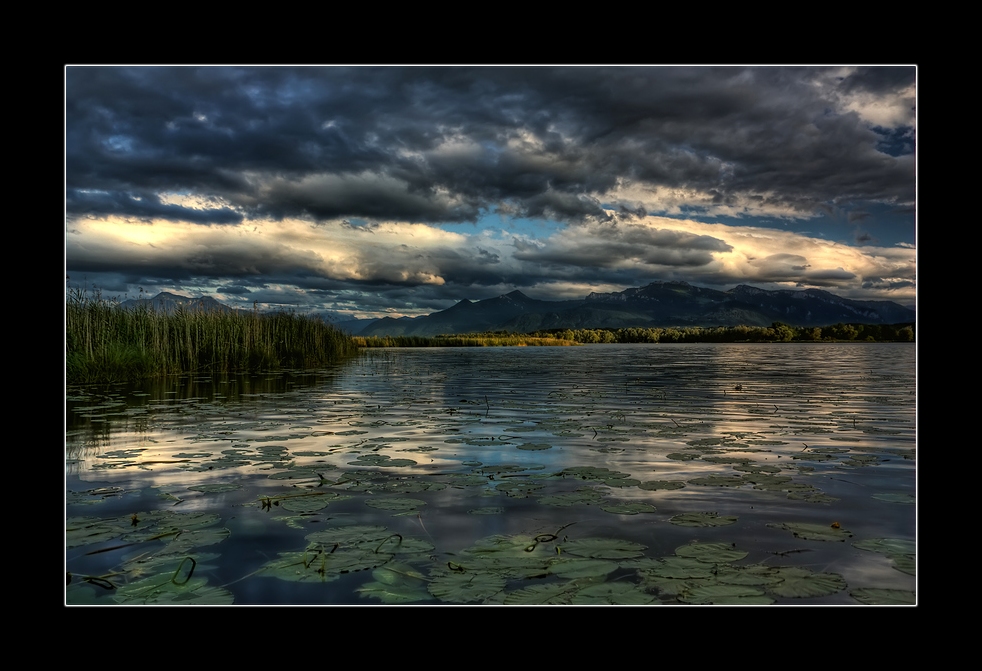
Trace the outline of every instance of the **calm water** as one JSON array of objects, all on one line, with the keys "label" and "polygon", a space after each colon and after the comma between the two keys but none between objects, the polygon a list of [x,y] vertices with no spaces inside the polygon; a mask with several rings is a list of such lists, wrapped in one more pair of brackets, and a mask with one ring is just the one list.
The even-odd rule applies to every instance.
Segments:
[{"label": "calm water", "polygon": [[252,377],[182,378],[143,387],[69,389],[66,417],[66,602],[70,603],[378,604],[383,603],[701,603],[856,604],[874,594],[878,603],[915,592],[916,434],[915,346],[907,344],[606,345],[569,348],[390,349],[369,351],[337,370]]}]

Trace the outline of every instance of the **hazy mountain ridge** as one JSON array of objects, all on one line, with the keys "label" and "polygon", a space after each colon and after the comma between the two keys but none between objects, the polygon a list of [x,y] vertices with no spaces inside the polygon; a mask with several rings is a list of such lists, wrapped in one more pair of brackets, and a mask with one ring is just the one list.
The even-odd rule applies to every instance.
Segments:
[{"label": "hazy mountain ridge", "polygon": [[500,330],[519,332],[565,328],[607,328],[697,326],[770,326],[775,320],[794,326],[826,326],[838,323],[892,324],[915,321],[915,311],[890,301],[859,301],[843,298],[822,290],[766,290],[742,284],[727,292],[691,285],[686,282],[654,282],[644,286],[608,293],[593,292],[582,300],[548,301],[529,298],[519,291],[475,302],[464,300],[445,310],[404,323],[387,317],[363,328],[360,335],[405,335],[420,336]]},{"label": "hazy mountain ridge", "polygon": [[155,311],[171,314],[182,308],[187,310],[222,311],[234,311],[235,309],[222,303],[210,296],[203,296],[196,298],[192,298],[168,292],[162,292],[151,298],[131,299],[121,302],[120,306],[127,309],[136,309],[148,307]]},{"label": "hazy mountain ridge", "polygon": [[[647,285],[609,293],[592,292],[583,299],[555,301],[533,299],[517,290],[495,297],[478,301],[462,300],[448,309],[413,318],[347,319],[337,313],[321,312],[312,314],[353,335],[376,336],[424,336],[504,330],[521,333],[540,330],[648,327],[713,326],[770,326],[776,320],[796,327],[827,326],[838,323],[890,324],[915,322],[915,311],[890,301],[860,301],[843,298],[822,290],[766,290],[744,284],[724,291],[690,285],[686,282],[653,282]],[[234,310],[209,296],[191,298],[167,292],[163,292],[152,298],[127,300],[120,305],[132,308],[148,305],[155,310],[170,313],[180,308],[192,310]]]}]

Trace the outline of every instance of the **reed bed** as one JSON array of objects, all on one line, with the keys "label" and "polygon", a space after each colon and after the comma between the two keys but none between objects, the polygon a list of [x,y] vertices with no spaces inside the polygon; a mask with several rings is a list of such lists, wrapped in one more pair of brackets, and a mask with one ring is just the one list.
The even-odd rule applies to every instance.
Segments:
[{"label": "reed bed", "polygon": [[112,382],[174,374],[272,370],[283,368],[315,368],[334,363],[356,352],[356,347],[350,336],[315,318],[289,313],[267,313],[236,311],[200,311],[180,309],[170,314],[156,311],[149,306],[125,310],[115,302],[87,296],[81,291],[69,292],[66,308],[66,379],[68,383]]}]

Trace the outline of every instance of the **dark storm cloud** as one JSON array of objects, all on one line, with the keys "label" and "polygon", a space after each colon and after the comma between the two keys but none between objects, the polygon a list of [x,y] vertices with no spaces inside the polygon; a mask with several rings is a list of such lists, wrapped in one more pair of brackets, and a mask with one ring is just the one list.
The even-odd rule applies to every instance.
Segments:
[{"label": "dark storm cloud", "polygon": [[514,258],[523,261],[574,267],[578,270],[586,268],[611,268],[622,266],[627,262],[639,262],[646,265],[696,267],[703,266],[713,261],[712,251],[721,252],[729,251],[733,248],[723,241],[709,236],[635,226],[620,226],[613,224],[577,229],[581,236],[577,239],[552,240],[548,245],[531,245],[519,239],[515,240]]},{"label": "dark storm cloud", "polygon": [[[66,172],[69,216],[112,214],[139,218],[148,216],[204,223],[230,223],[242,216],[393,219],[423,222],[468,221],[501,207],[520,215],[578,221],[607,218],[600,201],[626,184],[693,191],[705,195],[702,207],[775,208],[810,216],[833,204],[846,209],[872,201],[913,204],[912,127],[877,127],[841,102],[850,96],[894,94],[913,84],[913,68],[859,70],[839,79],[830,75],[816,84],[816,68],[141,68],[69,67],[66,76]],[[150,194],[187,193],[213,197],[223,204],[207,214],[154,200]],[[611,204],[635,211],[638,203]]]},{"label": "dark storm cloud", "polygon": [[879,67],[858,67],[848,75],[841,78],[841,86],[844,91],[849,92],[862,91],[880,95],[902,90],[915,84],[915,71],[910,67],[877,66]]},{"label": "dark storm cloud", "polygon": [[247,295],[253,292],[246,286],[229,285],[217,286],[217,290],[222,293],[228,295]]},{"label": "dark storm cloud", "polygon": [[69,190],[66,194],[66,209],[77,215],[88,215],[101,216],[114,215],[148,221],[156,218],[182,221],[201,224],[229,224],[240,223],[243,219],[242,215],[228,208],[202,209],[190,208],[161,202],[157,194],[147,193],[136,194],[123,192],[106,193]]}]

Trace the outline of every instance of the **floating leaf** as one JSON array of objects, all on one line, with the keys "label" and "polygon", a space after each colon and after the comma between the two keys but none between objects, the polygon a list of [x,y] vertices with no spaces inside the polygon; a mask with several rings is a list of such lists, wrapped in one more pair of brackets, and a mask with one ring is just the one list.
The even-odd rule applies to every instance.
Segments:
[{"label": "floating leaf", "polygon": [[300,496],[293,496],[280,499],[281,507],[291,512],[302,513],[312,513],[326,508],[332,500],[336,500],[340,497],[332,492],[316,493]]},{"label": "floating leaf", "polygon": [[916,503],[916,498],[914,495],[899,493],[878,493],[872,495],[872,498],[890,503],[907,504],[912,504]]},{"label": "floating leaf", "polygon": [[130,523],[121,517],[114,520],[106,520],[82,517],[83,518],[73,518],[66,520],[66,548],[72,548],[107,541],[124,534]]},{"label": "floating leaf", "polygon": [[319,545],[314,545],[303,552],[280,553],[280,558],[269,562],[263,566],[263,571],[258,575],[298,582],[326,582],[334,580],[341,574],[372,569],[384,565],[393,558],[392,554],[377,552],[368,548],[353,548],[331,551]]},{"label": "floating leaf", "polygon": [[640,484],[637,486],[641,489],[653,491],[662,489],[669,490],[684,488],[685,483],[680,481],[659,481],[647,481]]},{"label": "floating leaf", "polygon": [[454,603],[468,603],[486,600],[503,590],[506,584],[506,579],[493,573],[481,572],[460,572],[448,570],[432,579],[427,588],[430,594],[443,601]]},{"label": "floating leaf", "polygon": [[539,504],[564,507],[583,504],[588,505],[600,503],[604,498],[604,493],[598,490],[590,488],[581,488],[574,492],[570,492],[549,496],[545,496],[538,499]]},{"label": "floating leaf", "polygon": [[827,541],[844,541],[848,538],[854,535],[850,532],[841,528],[833,528],[829,525],[802,523],[787,523],[783,524],[768,524],[767,526],[791,531],[796,538],[800,538],[808,540]]},{"label": "floating leaf", "polygon": [[747,480],[739,476],[710,475],[703,478],[696,478],[686,481],[690,484],[705,486],[737,487],[749,484]]},{"label": "floating leaf", "polygon": [[378,525],[353,525],[339,527],[327,528],[309,534],[305,537],[308,542],[328,546],[338,545],[342,547],[367,545],[374,547],[393,534],[386,527]]},{"label": "floating leaf", "polygon": [[605,512],[624,515],[632,515],[642,513],[652,513],[656,512],[655,507],[643,502],[618,502],[620,503],[611,502],[600,506]]},{"label": "floating leaf", "polygon": [[590,578],[601,578],[620,568],[616,562],[599,559],[570,557],[556,560],[549,565],[549,572],[567,579]]},{"label": "floating leaf", "polygon": [[534,585],[505,594],[504,604],[509,605],[561,605],[568,604],[580,588],[574,584],[570,583],[549,583],[551,584]]},{"label": "floating leaf", "polygon": [[720,569],[716,575],[717,580],[724,584],[762,586],[779,582],[783,579],[775,567],[757,564],[740,567],[725,567]]},{"label": "floating leaf", "polygon": [[713,527],[729,525],[737,521],[737,516],[720,516],[715,512],[695,512],[693,513],[683,513],[673,516],[669,521],[673,524],[680,526],[691,527]]},{"label": "floating leaf", "polygon": [[806,569],[791,567],[779,567],[777,571],[782,580],[777,583],[766,585],[767,591],[778,596],[797,598],[824,596],[832,594],[846,588],[846,583],[842,576],[832,573],[815,573]]},{"label": "floating leaf", "polygon": [[761,591],[751,586],[731,585],[707,585],[695,587],[686,590],[678,596],[678,600],[690,604],[744,605],[765,605],[774,603],[773,599],[767,596]]},{"label": "floating leaf", "polygon": [[[193,577],[183,578],[172,570],[156,575],[141,579],[120,587],[113,596],[113,600],[122,604],[170,604],[227,605],[233,603],[234,599],[230,592],[221,588],[207,585],[207,579],[202,577]],[[179,564],[175,561],[174,566],[179,569]]]},{"label": "floating leaf", "polygon": [[183,530],[173,536],[165,547],[158,554],[188,554],[192,549],[222,542],[231,534],[230,530],[225,528],[212,529]]},{"label": "floating leaf", "polygon": [[913,555],[900,555],[898,556],[893,556],[892,559],[894,568],[904,573],[911,575],[916,575],[916,557]]},{"label": "floating leaf", "polygon": [[676,549],[675,554],[681,557],[693,558],[699,561],[711,563],[728,563],[745,558],[749,552],[734,549],[732,544],[726,543],[694,543]]},{"label": "floating leaf", "polygon": [[377,498],[365,500],[366,505],[374,508],[399,512],[403,512],[416,509],[426,504],[426,502],[421,500],[409,498]]},{"label": "floating leaf", "polygon": [[636,585],[624,582],[614,582],[588,586],[578,591],[572,598],[572,603],[578,605],[644,605],[658,602],[655,597],[646,593]]},{"label": "floating leaf", "polygon": [[70,505],[75,504],[89,504],[100,503],[108,498],[121,496],[125,491],[119,487],[101,487],[80,492],[76,492],[69,490],[66,494],[66,504]]},{"label": "floating leaf", "polygon": [[551,449],[553,446],[549,444],[545,443],[523,443],[522,445],[518,445],[517,449],[529,451],[538,451]]},{"label": "floating leaf", "polygon": [[374,597],[387,604],[411,603],[433,599],[426,589],[427,581],[425,577],[415,569],[405,564],[391,563],[385,566],[373,570],[372,575],[375,581],[367,583],[356,590],[362,597]]},{"label": "floating leaf", "polygon": [[780,472],[781,468],[771,465],[761,464],[758,462],[750,462],[752,463],[740,464],[733,466],[733,469],[737,471],[758,474],[775,474]]},{"label": "floating leaf", "polygon": [[857,548],[875,552],[889,556],[910,555],[916,553],[916,544],[913,540],[890,538],[877,538],[853,542],[852,545]]},{"label": "floating leaf", "polygon": [[478,515],[499,515],[504,513],[504,508],[500,507],[483,507],[481,508],[472,509],[468,511],[469,514]]},{"label": "floating leaf", "polygon": [[625,540],[597,538],[584,538],[569,541],[562,544],[562,551],[579,556],[602,559],[629,559],[643,556],[643,551],[647,546]]},{"label": "floating leaf", "polygon": [[221,493],[231,491],[235,491],[241,489],[241,485],[237,483],[222,483],[220,484],[212,484],[194,485],[187,488],[188,490],[197,491],[204,493]]},{"label": "floating leaf", "polygon": [[916,593],[912,591],[896,589],[868,588],[861,588],[849,591],[851,596],[862,603],[870,605],[916,605]]}]

